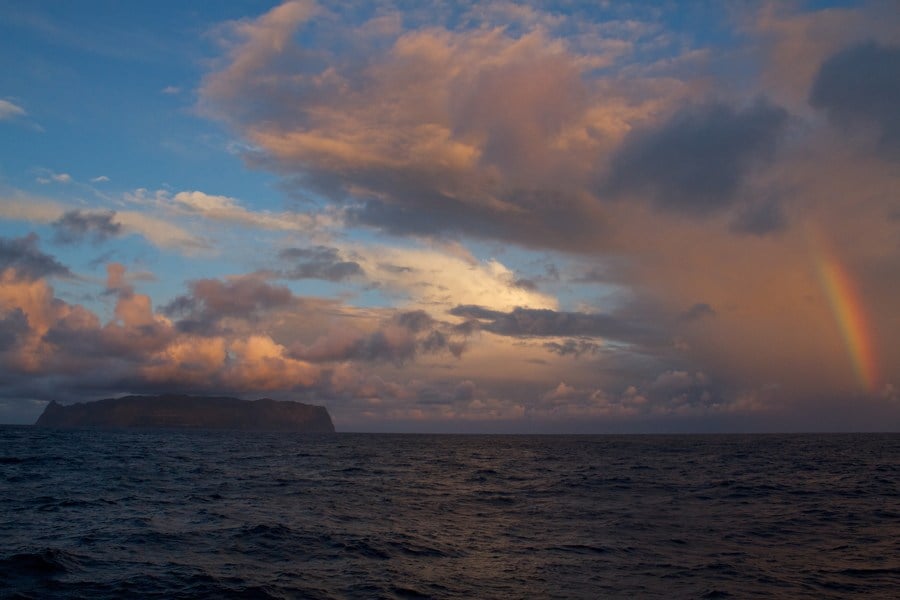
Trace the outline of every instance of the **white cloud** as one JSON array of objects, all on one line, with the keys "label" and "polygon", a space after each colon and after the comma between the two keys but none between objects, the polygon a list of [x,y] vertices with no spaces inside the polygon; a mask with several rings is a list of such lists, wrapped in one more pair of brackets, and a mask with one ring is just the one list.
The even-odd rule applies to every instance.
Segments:
[{"label": "white cloud", "polygon": [[89,181],[96,183],[106,182],[110,181],[110,177],[103,175],[101,175],[90,179],[92,180]]},{"label": "white cloud", "polygon": [[139,212],[122,211],[116,213],[116,219],[126,229],[139,234],[155,245],[164,248],[173,249],[188,254],[197,254],[210,249],[210,245],[203,239],[165,220],[147,215]]},{"label": "white cloud", "polygon": [[150,206],[178,216],[196,216],[213,221],[226,222],[246,227],[287,232],[304,232],[311,233],[333,224],[334,219],[328,215],[299,213],[286,211],[278,212],[249,210],[241,205],[239,200],[231,197],[209,194],[199,191],[185,191],[172,194],[164,190],[158,190],[152,193],[142,189],[127,195],[127,199],[135,203]]},{"label": "white cloud", "polygon": [[381,246],[354,246],[343,249],[363,268],[369,278],[387,290],[405,296],[413,306],[442,315],[450,308],[462,304],[474,304],[496,310],[507,311],[520,307],[557,309],[559,303],[553,296],[515,285],[515,274],[498,260],[479,261],[459,245],[448,248],[405,248]]},{"label": "white cloud", "polygon": [[161,93],[168,95],[178,95],[181,91],[181,87],[173,86],[169,85],[171,86],[167,86],[161,90]]},{"label": "white cloud", "polygon": [[0,99],[0,120],[10,120],[14,118],[27,115],[27,112],[21,107],[9,101]]},{"label": "white cloud", "polygon": [[73,178],[68,173],[57,173],[47,170],[42,169],[38,171],[43,173],[35,179],[38,183],[46,185],[54,182],[67,184],[73,182]]}]

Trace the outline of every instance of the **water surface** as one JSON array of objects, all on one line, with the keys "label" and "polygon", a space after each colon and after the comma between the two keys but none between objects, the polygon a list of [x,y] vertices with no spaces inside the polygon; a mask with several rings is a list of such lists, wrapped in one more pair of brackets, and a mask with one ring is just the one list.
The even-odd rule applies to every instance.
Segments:
[{"label": "water surface", "polygon": [[61,430],[0,426],[0,597],[71,598],[157,597],[162,598],[561,598],[894,597],[900,586],[900,435],[550,436],[345,435],[323,436],[202,431]]}]

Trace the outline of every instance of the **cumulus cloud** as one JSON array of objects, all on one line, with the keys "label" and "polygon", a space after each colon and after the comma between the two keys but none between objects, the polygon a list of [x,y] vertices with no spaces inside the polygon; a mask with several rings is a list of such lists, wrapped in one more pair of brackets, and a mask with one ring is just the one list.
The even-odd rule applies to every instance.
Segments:
[{"label": "cumulus cloud", "polygon": [[60,219],[53,223],[55,231],[54,240],[59,243],[70,244],[81,241],[88,237],[97,243],[120,234],[123,226],[115,220],[116,215],[114,211],[102,212],[92,212],[73,210],[65,213]]},{"label": "cumulus cloud", "polygon": [[808,101],[813,107],[824,110],[835,123],[843,127],[861,126],[875,128],[878,148],[882,153],[893,158],[900,157],[900,88],[900,46],[880,44],[872,41],[854,44],[836,53],[823,62],[813,82]]},{"label": "cumulus cloud", "polygon": [[[179,391],[206,393],[290,393],[311,399],[338,398],[349,404],[363,395],[404,403],[394,408],[395,415],[406,411],[429,386],[415,383],[389,383],[358,368],[366,364],[405,365],[420,356],[461,355],[466,343],[465,337],[453,331],[451,324],[438,322],[423,311],[382,311],[376,316],[331,302],[296,297],[286,288],[269,284],[257,275],[190,282],[189,291],[160,311],[154,310],[150,297],[137,291],[124,264],[108,263],[105,294],[116,299],[112,315],[106,322],[85,307],[60,300],[46,281],[35,276],[51,274],[47,261],[33,260],[30,279],[18,277],[5,262],[0,289],[0,369],[6,381],[30,397],[53,398],[80,390],[84,393]],[[33,240],[24,240],[16,247],[34,259]]]},{"label": "cumulus cloud", "polygon": [[691,215],[710,215],[732,204],[750,169],[773,158],[776,144],[788,121],[786,110],[761,100],[752,106],[740,111],[721,103],[684,108],[659,126],[632,132],[612,159],[612,172],[608,185],[612,193],[635,192],[648,195],[660,209]]},{"label": "cumulus cloud", "polygon": [[[288,357],[286,349],[269,335],[246,327],[233,331],[226,329],[199,335],[176,327],[168,317],[153,310],[150,298],[134,289],[123,265],[111,262],[107,267],[106,290],[116,300],[112,318],[104,324],[95,314],[81,306],[70,304],[56,297],[51,287],[42,279],[12,279],[8,268],[3,273],[3,284],[0,288],[0,318],[4,347],[2,367],[7,376],[26,375],[32,382],[32,393],[48,380],[66,381],[72,386],[96,389],[143,391],[157,389],[234,392],[294,389],[311,386],[317,379],[320,370],[310,364]],[[243,296],[245,281],[230,286],[198,285],[194,287],[203,304],[201,311],[218,312],[238,320],[251,318],[247,313],[286,303],[282,290],[272,290],[268,300]],[[225,298],[222,290],[227,287],[232,297]]]}]

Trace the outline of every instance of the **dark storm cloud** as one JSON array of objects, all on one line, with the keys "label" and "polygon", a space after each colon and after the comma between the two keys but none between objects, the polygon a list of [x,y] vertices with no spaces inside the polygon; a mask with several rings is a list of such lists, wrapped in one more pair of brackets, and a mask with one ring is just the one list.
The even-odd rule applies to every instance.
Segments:
[{"label": "dark storm cloud", "polygon": [[321,246],[315,246],[308,248],[291,248],[280,251],[278,256],[294,265],[280,274],[289,279],[320,279],[330,281],[339,281],[364,274],[363,270],[357,262],[343,260],[336,248]]},{"label": "dark storm cloud", "polygon": [[602,347],[602,345],[586,340],[569,339],[562,343],[553,342],[545,343],[544,346],[548,350],[561,356],[573,356],[577,358],[585,354],[596,354]]},{"label": "dark storm cloud", "polygon": [[770,201],[759,203],[755,203],[740,210],[730,225],[731,232],[761,236],[785,230],[787,226],[787,220],[780,204],[776,201]]},{"label": "dark storm cloud", "polygon": [[416,310],[412,311],[405,311],[395,316],[394,319],[397,323],[415,333],[422,331],[434,324],[434,320],[423,310]]},{"label": "dark storm cloud", "polygon": [[72,276],[70,270],[51,256],[43,253],[38,248],[38,238],[36,234],[31,233],[21,238],[0,238],[0,273],[11,268],[15,270],[16,276],[21,279],[34,280],[50,276]]},{"label": "dark storm cloud", "polygon": [[788,112],[761,99],[750,107],[739,111],[725,104],[715,103],[683,109],[657,128],[634,131],[627,137],[612,159],[612,172],[606,188],[613,194],[634,192],[649,195],[655,205],[664,210],[690,215],[709,215],[733,203],[746,175],[756,165],[772,159],[779,137],[788,123]]},{"label": "dark storm cloud", "polygon": [[900,46],[878,44],[874,40],[845,48],[824,61],[813,83],[808,100],[812,106],[826,111],[831,120],[842,127],[850,127],[858,125],[873,126],[878,129],[878,148],[887,156],[900,159]]},{"label": "dark storm cloud", "polygon": [[65,212],[62,217],[52,224],[55,230],[54,240],[59,243],[69,244],[79,242],[89,237],[96,243],[101,242],[120,233],[123,225],[114,221],[115,211],[101,212],[84,212],[77,210]]},{"label": "dark storm cloud", "polygon": [[20,337],[28,333],[29,329],[28,318],[20,308],[16,308],[0,317],[0,353],[16,346]]},{"label": "dark storm cloud", "polygon": [[[367,198],[360,200],[348,200],[346,196],[340,196],[341,201],[350,203],[345,214],[348,224],[374,227],[394,235],[458,236],[463,235],[486,239],[502,239],[531,246],[546,247],[582,251],[598,245],[599,234],[605,232],[606,222],[598,204],[559,187],[554,189],[537,189],[517,188],[498,192],[482,204],[471,201],[466,190],[446,195],[428,188],[429,181],[422,181],[422,186],[407,189],[406,185],[394,188],[388,186],[398,177],[392,177],[382,186],[373,189],[385,189],[388,200],[380,198]],[[515,207],[515,210],[499,211],[497,206]],[[475,183],[467,182],[464,187],[473,187]]]},{"label": "dark storm cloud", "polygon": [[680,319],[684,321],[695,321],[699,319],[716,316],[716,312],[708,303],[696,303],[680,315]]},{"label": "dark storm cloud", "polygon": [[401,273],[409,273],[414,271],[414,269],[410,267],[406,266],[400,266],[387,263],[379,263],[378,268],[387,272],[392,273],[400,274]]},{"label": "dark storm cloud", "polygon": [[538,290],[538,285],[534,280],[525,278],[519,278],[513,281],[513,286],[530,291],[534,291]]},{"label": "dark storm cloud", "polygon": [[450,310],[450,315],[482,321],[480,329],[500,335],[520,337],[563,336],[597,336],[621,339],[635,339],[643,337],[647,332],[638,326],[610,315],[572,312],[561,312],[548,309],[538,309],[516,308],[510,312],[496,311],[473,305],[460,305]]},{"label": "dark storm cloud", "polygon": [[610,280],[610,275],[607,268],[604,267],[594,266],[587,271],[571,279],[571,283],[608,283]]}]

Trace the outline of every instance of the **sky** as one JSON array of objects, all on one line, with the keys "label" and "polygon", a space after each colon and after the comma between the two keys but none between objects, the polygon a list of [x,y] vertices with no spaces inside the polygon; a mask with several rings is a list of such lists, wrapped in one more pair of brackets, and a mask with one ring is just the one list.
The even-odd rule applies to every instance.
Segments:
[{"label": "sky", "polygon": [[565,433],[900,430],[900,15],[894,2],[371,2],[253,1],[130,3],[86,0],[78,2],[0,1],[0,423],[32,423],[51,399],[66,403],[124,395],[173,392],[287,399],[325,405],[340,431]]}]

